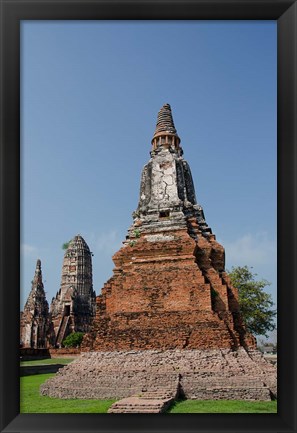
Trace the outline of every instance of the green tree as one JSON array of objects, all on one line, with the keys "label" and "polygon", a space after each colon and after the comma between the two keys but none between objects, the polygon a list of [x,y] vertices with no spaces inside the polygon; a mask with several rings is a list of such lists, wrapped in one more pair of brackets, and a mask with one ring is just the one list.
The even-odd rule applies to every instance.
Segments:
[{"label": "green tree", "polygon": [[70,241],[68,242],[63,243],[62,248],[63,250],[67,250],[68,247],[70,243]]},{"label": "green tree", "polygon": [[268,332],[276,329],[276,325],[274,319],[276,316],[276,310],[273,308],[274,304],[271,295],[264,292],[263,289],[271,283],[264,279],[257,281],[255,278],[258,274],[253,274],[251,270],[248,266],[233,267],[229,273],[233,286],[237,288],[238,292],[240,309],[248,331],[254,334],[268,336]]},{"label": "green tree", "polygon": [[82,343],[83,337],[84,334],[81,332],[75,332],[70,334],[62,341],[63,346],[70,348],[80,347],[81,343]]}]

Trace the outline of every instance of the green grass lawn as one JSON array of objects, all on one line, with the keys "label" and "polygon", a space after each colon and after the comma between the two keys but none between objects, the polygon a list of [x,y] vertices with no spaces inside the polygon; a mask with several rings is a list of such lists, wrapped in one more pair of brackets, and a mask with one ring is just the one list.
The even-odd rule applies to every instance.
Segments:
[{"label": "green grass lawn", "polygon": [[34,360],[26,361],[22,361],[20,362],[20,366],[35,366],[40,365],[57,364],[61,364],[65,365],[68,364],[74,360],[76,358],[46,358],[48,359]]},{"label": "green grass lawn", "polygon": [[[105,413],[115,400],[94,400],[64,399],[52,398],[39,395],[39,386],[55,374],[40,374],[38,375],[25,376],[20,378],[20,413]],[[262,401],[258,402],[224,400],[212,401],[185,400],[176,402],[167,413],[277,413],[277,401]]]},{"label": "green grass lawn", "polygon": [[195,400],[185,400],[183,401],[178,401],[169,409],[168,413],[277,413],[277,401],[255,401],[221,400],[205,400],[201,401]]},{"label": "green grass lawn", "polygon": [[38,375],[25,376],[20,378],[20,413],[106,413],[108,409],[115,400],[85,400],[71,399],[67,400],[42,396],[39,393],[39,388],[41,384],[54,375],[55,374],[42,374]]}]

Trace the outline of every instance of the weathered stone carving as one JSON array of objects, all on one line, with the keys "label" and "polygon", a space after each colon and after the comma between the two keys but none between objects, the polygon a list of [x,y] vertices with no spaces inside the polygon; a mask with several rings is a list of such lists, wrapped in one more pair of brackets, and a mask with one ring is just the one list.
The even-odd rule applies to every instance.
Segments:
[{"label": "weathered stone carving", "polygon": [[181,227],[186,222],[186,218],[194,217],[198,222],[200,231],[204,235],[211,233],[211,229],[206,224],[202,207],[197,202],[190,168],[187,162],[182,157],[183,153],[180,144],[180,140],[175,128],[172,117],[171,109],[169,104],[165,104],[159,112],[155,134],[152,140],[153,149],[151,153],[152,158],[144,168],[142,174],[140,190],[140,197],[138,207],[133,215],[136,223],[141,224],[144,228],[149,225],[148,229],[152,228],[151,223],[156,222],[159,228],[163,228],[159,217],[170,217],[170,226],[176,225]]}]

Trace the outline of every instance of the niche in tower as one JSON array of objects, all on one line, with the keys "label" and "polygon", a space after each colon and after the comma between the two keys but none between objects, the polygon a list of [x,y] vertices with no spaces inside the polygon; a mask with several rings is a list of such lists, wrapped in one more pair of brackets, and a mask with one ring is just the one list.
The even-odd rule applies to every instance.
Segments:
[{"label": "niche in tower", "polygon": [[163,210],[159,212],[159,219],[169,219],[170,215],[170,211],[168,210]]},{"label": "niche in tower", "polygon": [[64,305],[64,316],[70,316],[70,305]]}]

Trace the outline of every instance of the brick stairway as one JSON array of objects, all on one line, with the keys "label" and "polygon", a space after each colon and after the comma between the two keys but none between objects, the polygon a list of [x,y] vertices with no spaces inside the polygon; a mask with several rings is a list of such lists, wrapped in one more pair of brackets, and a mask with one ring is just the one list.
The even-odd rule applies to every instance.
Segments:
[{"label": "brick stairway", "polygon": [[63,341],[68,324],[69,320],[69,316],[63,316],[59,327],[58,335],[56,340],[56,344],[59,345],[61,345],[62,341]]},{"label": "brick stairway", "polygon": [[140,394],[134,395],[130,397],[122,399],[116,402],[109,408],[108,413],[161,413],[166,411],[172,404],[178,395],[179,386],[177,382],[176,389],[153,389],[145,391]]}]

